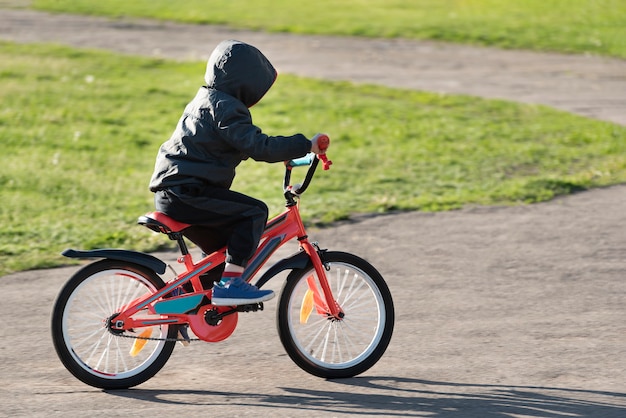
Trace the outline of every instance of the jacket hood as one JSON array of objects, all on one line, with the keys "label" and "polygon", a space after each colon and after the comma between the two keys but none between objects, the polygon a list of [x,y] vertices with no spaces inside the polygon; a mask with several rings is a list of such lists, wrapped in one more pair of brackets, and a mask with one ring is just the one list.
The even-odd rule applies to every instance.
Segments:
[{"label": "jacket hood", "polygon": [[254,46],[235,40],[228,40],[220,43],[214,50],[208,60],[205,78],[208,87],[228,94],[238,99],[249,108],[258,102],[267,92],[276,80],[277,72],[267,58]]}]

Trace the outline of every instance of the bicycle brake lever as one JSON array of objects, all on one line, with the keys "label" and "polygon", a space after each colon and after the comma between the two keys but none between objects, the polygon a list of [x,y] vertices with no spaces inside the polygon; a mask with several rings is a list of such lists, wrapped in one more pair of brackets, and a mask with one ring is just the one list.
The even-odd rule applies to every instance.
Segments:
[{"label": "bicycle brake lever", "polygon": [[328,159],[328,157],[324,154],[319,154],[318,157],[323,163],[323,170],[329,170],[331,165],[332,165],[332,161]]}]

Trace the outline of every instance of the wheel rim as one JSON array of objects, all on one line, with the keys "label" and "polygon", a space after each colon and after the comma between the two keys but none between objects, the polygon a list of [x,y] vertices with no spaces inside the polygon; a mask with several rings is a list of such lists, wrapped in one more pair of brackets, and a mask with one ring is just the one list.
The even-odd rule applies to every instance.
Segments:
[{"label": "wheel rim", "polygon": [[375,350],[384,332],[385,317],[384,300],[373,280],[361,270],[351,265],[343,263],[331,263],[331,269],[327,273],[328,280],[335,297],[345,314],[344,318],[340,320],[331,319],[314,308],[306,323],[301,322],[302,312],[311,309],[306,305],[310,299],[310,293],[307,278],[315,271],[310,271],[303,275],[295,286],[289,301],[288,327],[295,344],[305,358],[318,366],[333,369],[346,369],[358,364]]},{"label": "wheel rim", "polygon": [[[108,329],[106,322],[121,307],[147,292],[156,290],[155,285],[139,274],[126,270],[106,270],[93,275],[84,281],[72,292],[65,307],[62,320],[63,340],[70,355],[84,370],[96,376],[112,379],[122,379],[134,376],[148,368],[163,350],[165,344],[164,340],[149,340],[135,356],[130,355],[135,339],[113,335]],[[165,338],[168,333],[168,326],[154,326],[150,335],[154,338]],[[137,336],[142,333],[147,334],[143,328],[135,332],[129,332],[125,334]],[[143,317],[149,316],[145,310],[138,313]]]}]

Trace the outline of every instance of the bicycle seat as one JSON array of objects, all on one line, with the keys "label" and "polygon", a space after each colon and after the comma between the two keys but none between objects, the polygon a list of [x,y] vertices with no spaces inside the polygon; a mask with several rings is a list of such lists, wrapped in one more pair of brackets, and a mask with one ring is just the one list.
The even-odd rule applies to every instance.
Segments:
[{"label": "bicycle seat", "polygon": [[158,211],[155,211],[139,217],[137,223],[157,232],[167,234],[177,233],[191,226],[191,224],[180,222],[175,220],[163,213]]}]

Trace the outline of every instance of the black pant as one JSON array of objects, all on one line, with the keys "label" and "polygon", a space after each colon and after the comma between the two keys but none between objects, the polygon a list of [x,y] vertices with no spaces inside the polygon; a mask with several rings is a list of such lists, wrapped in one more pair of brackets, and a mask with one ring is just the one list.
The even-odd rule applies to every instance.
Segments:
[{"label": "black pant", "polygon": [[155,195],[155,208],[180,222],[194,225],[186,230],[183,234],[202,249],[205,253],[209,254],[227,245],[226,262],[245,267],[257,248],[268,218],[268,209],[265,203],[251,197],[227,189],[206,185],[182,185],[159,191]]}]

